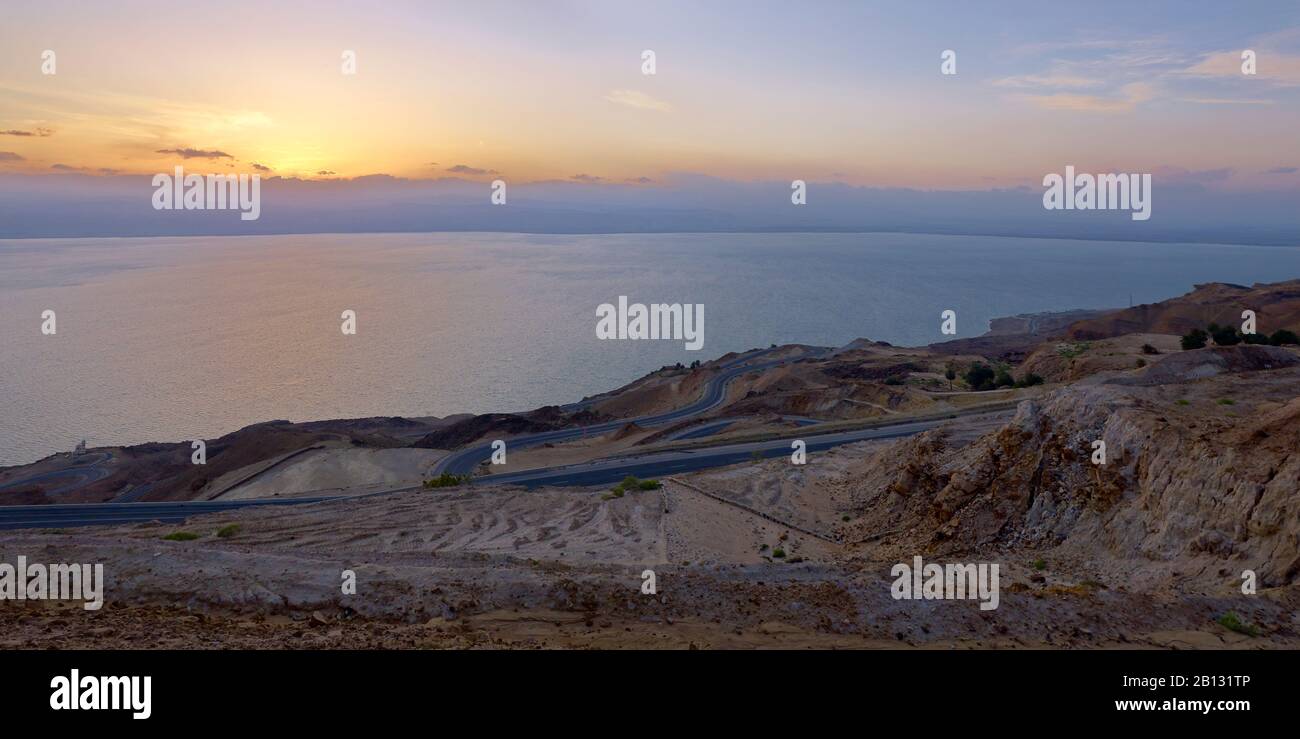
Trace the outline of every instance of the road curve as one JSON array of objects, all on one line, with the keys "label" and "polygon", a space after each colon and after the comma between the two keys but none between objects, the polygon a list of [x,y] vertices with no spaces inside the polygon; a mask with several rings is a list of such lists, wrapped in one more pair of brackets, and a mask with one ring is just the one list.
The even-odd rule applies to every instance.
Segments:
[{"label": "road curve", "polygon": [[[629,475],[650,478],[746,462],[756,457],[770,458],[792,453],[792,439],[784,438],[685,450],[674,450],[613,458],[572,465],[482,476],[472,479],[471,485],[517,485],[529,488],[544,486],[586,486],[612,483]],[[115,503],[15,506],[0,506],[0,529],[39,528],[64,528],[146,521],[181,522],[190,516],[255,506],[274,505],[293,505],[355,499],[420,490],[422,486],[410,486],[357,495],[251,499],[224,501],[191,501],[164,503]],[[807,435],[803,437],[807,452],[813,453],[856,441],[905,437],[936,427],[948,419],[898,423],[857,430]]]},{"label": "road curve", "polygon": [[[541,486],[585,486],[606,484],[618,481],[629,475],[643,478],[688,472],[740,463],[759,457],[769,458],[792,454],[792,438],[783,438],[753,442],[727,444],[713,447],[674,450],[606,459],[571,465],[473,477],[472,485],[511,484],[529,488]],[[844,444],[873,439],[889,439],[910,436],[938,426],[948,419],[936,419],[847,431],[808,435],[802,438],[808,453],[822,451]]]},{"label": "road curve", "polygon": [[[792,438],[769,440],[623,456],[570,465],[481,476],[471,480],[470,485],[569,486],[604,485],[631,475],[648,478],[746,462],[756,457],[771,458],[791,453]],[[203,501],[0,506],[0,529],[39,528],[63,528],[147,521],[180,522],[191,516],[255,506],[282,506],[355,499],[419,490],[419,485],[355,495]],[[749,366],[736,362],[709,383],[701,398],[687,407],[659,415],[617,421],[579,429],[568,429],[521,437],[529,444],[571,438],[586,433],[617,428],[631,420],[645,426],[669,423],[712,409],[722,402],[728,382],[741,374],[783,363],[779,361]],[[940,425],[948,418],[894,423],[850,431],[811,433],[802,437],[809,453],[868,439],[888,439],[913,435]],[[482,445],[461,451],[490,454],[490,446]],[[466,455],[471,471],[478,460],[471,455]],[[518,447],[519,439],[511,441]]]},{"label": "road curve", "polygon": [[[788,359],[751,364],[746,363],[759,358],[773,350],[768,349],[740,358],[723,365],[723,371],[708,381],[699,399],[689,405],[665,413],[610,421],[592,425],[511,437],[507,439],[507,449],[520,449],[547,443],[561,442],[592,435],[607,433],[630,423],[643,427],[652,427],[684,420],[707,412],[721,405],[725,398],[727,385],[736,378],[749,372],[758,371],[817,355],[818,351]],[[446,473],[461,475],[472,474],[476,466],[492,456],[491,440],[455,451],[438,461],[431,469],[431,475],[436,476]]]}]

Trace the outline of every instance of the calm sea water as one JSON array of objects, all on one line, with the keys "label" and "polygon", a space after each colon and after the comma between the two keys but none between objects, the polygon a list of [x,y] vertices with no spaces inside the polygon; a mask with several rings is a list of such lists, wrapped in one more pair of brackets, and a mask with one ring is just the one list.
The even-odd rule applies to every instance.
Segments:
[{"label": "calm sea water", "polygon": [[[91,446],[211,438],[259,421],[524,410],[611,389],[666,364],[716,357],[726,352],[789,342],[839,346],[859,336],[908,345],[939,341],[940,312],[956,309],[960,337],[983,334],[990,318],[1024,312],[1118,306],[1160,300],[1186,292],[1194,283],[1276,281],[1300,276],[1300,249],[883,234],[801,234],[537,236],[493,234],[397,234],[0,241],[0,465],[29,462],[87,439]],[[704,303],[705,347],[689,353],[680,341],[598,341],[595,308],[621,295],[634,302]],[[358,335],[343,336],[339,316],[346,308],[358,312]],[[42,336],[39,317],[46,308],[57,313],[57,336]]]}]

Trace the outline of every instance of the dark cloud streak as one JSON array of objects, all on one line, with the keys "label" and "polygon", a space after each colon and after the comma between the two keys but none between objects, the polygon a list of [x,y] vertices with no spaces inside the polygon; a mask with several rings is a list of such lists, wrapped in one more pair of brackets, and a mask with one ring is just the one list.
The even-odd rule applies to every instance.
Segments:
[{"label": "dark cloud streak", "polygon": [[159,149],[155,153],[166,154],[173,154],[179,156],[184,159],[199,158],[213,159],[220,158],[234,158],[229,154],[219,150],[204,150],[186,147],[188,148]]}]

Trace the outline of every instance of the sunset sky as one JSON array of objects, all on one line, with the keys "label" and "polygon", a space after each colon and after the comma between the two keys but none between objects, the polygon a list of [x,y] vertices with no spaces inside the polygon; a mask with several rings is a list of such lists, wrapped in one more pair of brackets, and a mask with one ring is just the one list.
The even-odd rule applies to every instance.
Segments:
[{"label": "sunset sky", "polygon": [[[0,173],[148,174],[180,164],[199,171],[253,171],[306,178],[353,177],[380,173],[415,179],[450,177],[649,183],[683,171],[734,180],[834,180],[864,186],[972,189],[1039,184],[1043,174],[1070,164],[1092,171],[1152,171],[1224,188],[1285,189],[1300,185],[1300,2],[1250,3],[1251,13],[1222,2],[999,3],[996,18],[977,3],[599,2],[231,2],[214,3],[29,3],[9,5],[0,36]],[[1241,74],[1241,49],[1257,51],[1258,75]],[[939,74],[942,50],[957,51],[957,75]],[[657,75],[641,74],[641,50],[657,52]],[[357,53],[357,75],[339,71],[344,49]],[[57,53],[57,75],[40,73],[45,48]]]}]

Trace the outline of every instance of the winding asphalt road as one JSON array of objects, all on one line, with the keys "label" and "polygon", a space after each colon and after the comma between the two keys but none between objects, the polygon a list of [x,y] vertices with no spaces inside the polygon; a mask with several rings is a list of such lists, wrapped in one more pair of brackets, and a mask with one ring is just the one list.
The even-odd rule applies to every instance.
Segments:
[{"label": "winding asphalt road", "polygon": [[[662,441],[676,441],[703,438],[718,434],[735,423],[745,419],[743,417],[730,417],[710,420],[678,431],[664,436]],[[823,422],[821,420],[798,416],[783,416],[779,417],[785,421],[791,422],[800,427],[819,424]]]},{"label": "winding asphalt road", "polygon": [[[512,484],[529,488],[541,486],[585,486],[612,483],[631,475],[642,478],[689,472],[748,461],[756,457],[769,458],[792,454],[792,438],[770,440],[682,450],[673,450],[626,457],[618,457],[571,465],[473,477],[473,485]],[[823,451],[839,445],[872,439],[888,439],[910,436],[938,426],[948,419],[903,423],[857,430],[807,435],[803,437],[807,452]]]},{"label": "winding asphalt road", "polygon": [[[470,481],[472,485],[512,484],[530,488],[541,486],[581,486],[609,484],[630,475],[647,478],[734,464],[760,457],[769,458],[792,453],[792,438],[760,441],[614,457],[577,464],[481,476]],[[0,529],[37,528],[62,528],[146,521],[181,522],[190,516],[254,506],[275,505],[281,506],[354,499],[418,490],[418,485],[356,495],[206,501],[0,506]],[[792,360],[747,364],[767,351],[737,359],[709,381],[699,401],[672,412],[634,419],[623,419],[578,429],[567,429],[517,437],[508,442],[515,448],[580,437],[585,434],[608,432],[634,420],[641,427],[667,424],[709,411],[722,403],[728,382],[747,372],[764,369]],[[807,452],[815,452],[858,441],[909,436],[940,425],[946,418],[890,424],[855,430],[803,435]],[[434,468],[435,475],[445,470],[460,474],[470,473],[479,462],[490,457],[491,444],[475,446],[450,455]],[[708,427],[729,419],[721,419],[707,423]]]},{"label": "winding asphalt road", "polygon": [[[516,436],[506,440],[508,451],[550,443],[561,442],[593,435],[600,435],[620,428],[630,423],[646,428],[669,424],[703,414],[721,405],[726,395],[726,389],[730,382],[746,373],[763,370],[810,356],[818,356],[819,351],[793,358],[750,364],[753,360],[759,359],[773,350],[769,349],[743,356],[723,365],[723,371],[708,381],[700,398],[687,406],[665,413],[611,421],[587,426]],[[436,463],[431,470],[433,477],[447,473],[458,475],[472,474],[477,465],[491,458],[493,442],[489,441],[453,452]]]},{"label": "winding asphalt road", "polygon": [[0,491],[13,488],[17,488],[40,482],[48,483],[53,480],[68,479],[66,483],[49,491],[52,495],[89,484],[104,478],[112,473],[102,466],[113,458],[110,452],[88,452],[75,460],[76,464],[57,470],[36,475],[0,485]]},{"label": "winding asphalt road", "polygon": [[[586,486],[613,483],[630,475],[647,478],[734,464],[751,460],[756,456],[768,458],[791,454],[792,438],[770,440],[612,458],[559,467],[544,468],[476,477],[469,484],[476,485],[512,484],[530,488],[542,486]],[[160,503],[120,503],[14,506],[0,506],[0,529],[48,527],[58,528],[146,521],[182,522],[189,516],[261,505],[292,505],[361,498],[420,490],[419,485],[350,496],[325,496]],[[936,427],[948,419],[901,423],[856,430],[802,436],[808,453],[862,440],[906,437]]]}]

